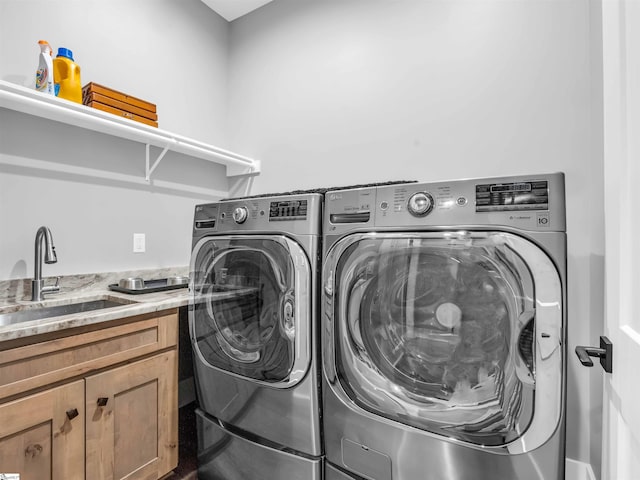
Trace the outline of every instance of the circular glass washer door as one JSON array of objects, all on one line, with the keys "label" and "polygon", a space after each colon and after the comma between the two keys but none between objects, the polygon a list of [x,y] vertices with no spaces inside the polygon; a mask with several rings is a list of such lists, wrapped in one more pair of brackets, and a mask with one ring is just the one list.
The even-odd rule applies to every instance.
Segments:
[{"label": "circular glass washer door", "polygon": [[308,319],[309,315],[310,273],[309,261],[300,246],[289,238],[282,236],[221,236],[202,239],[196,246],[192,256],[191,271],[194,279],[190,312],[192,341],[199,360],[215,368],[273,386],[290,386],[303,376],[309,362],[309,338]]},{"label": "circular glass washer door", "polygon": [[523,450],[547,440],[560,420],[562,392],[563,290],[557,270],[547,255],[533,243],[513,234],[498,232],[444,232],[440,233],[356,234],[341,239],[330,251],[325,267],[325,303],[330,309],[325,318],[329,346],[325,346],[325,368],[330,380],[337,378],[346,398],[368,411],[416,428],[482,447],[520,443]]}]

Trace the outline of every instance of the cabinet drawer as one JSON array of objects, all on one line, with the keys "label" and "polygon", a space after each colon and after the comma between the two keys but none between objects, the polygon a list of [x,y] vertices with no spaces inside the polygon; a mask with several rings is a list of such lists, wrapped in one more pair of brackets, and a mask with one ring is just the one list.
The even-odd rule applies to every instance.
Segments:
[{"label": "cabinet drawer", "polygon": [[178,327],[176,311],[169,314],[150,318],[146,316],[137,321],[80,334],[46,341],[0,352],[0,399],[18,394],[29,390],[77,376],[85,375],[90,372],[176,345]]}]

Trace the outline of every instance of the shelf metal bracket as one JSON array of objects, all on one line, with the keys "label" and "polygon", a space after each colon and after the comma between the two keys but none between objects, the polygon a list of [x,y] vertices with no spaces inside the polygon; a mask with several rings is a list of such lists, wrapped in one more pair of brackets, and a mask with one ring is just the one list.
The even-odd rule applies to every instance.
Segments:
[{"label": "shelf metal bracket", "polygon": [[230,178],[247,177],[251,177],[259,175],[261,170],[261,162],[258,160],[253,160],[253,163],[250,165],[227,165],[226,167],[227,177]]},{"label": "shelf metal bracket", "polygon": [[154,161],[153,165],[150,166],[150,146],[151,146],[148,142],[146,145],[146,154],[145,177],[145,181],[150,182],[151,175],[165,155],[169,149],[170,145],[171,144],[167,144],[163,150]]}]

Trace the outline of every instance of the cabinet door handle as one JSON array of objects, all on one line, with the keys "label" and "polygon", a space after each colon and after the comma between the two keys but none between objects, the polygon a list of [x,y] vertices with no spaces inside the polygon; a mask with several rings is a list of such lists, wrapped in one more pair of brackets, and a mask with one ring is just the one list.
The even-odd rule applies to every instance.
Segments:
[{"label": "cabinet door handle", "polygon": [[69,420],[71,420],[78,416],[79,414],[78,410],[75,408],[69,410],[68,411],[67,409],[66,414]]},{"label": "cabinet door handle", "polygon": [[101,397],[97,399],[97,404],[99,407],[103,407],[107,405],[108,401],[108,397]]}]

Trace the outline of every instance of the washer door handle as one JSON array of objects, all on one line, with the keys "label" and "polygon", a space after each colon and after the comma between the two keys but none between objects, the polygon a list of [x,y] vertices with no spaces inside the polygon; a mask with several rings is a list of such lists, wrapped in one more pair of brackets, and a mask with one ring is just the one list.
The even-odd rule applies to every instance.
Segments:
[{"label": "washer door handle", "polygon": [[606,336],[600,336],[600,348],[584,346],[578,346],[575,348],[575,352],[583,366],[592,367],[593,363],[590,357],[600,357],[600,364],[607,373],[612,373],[612,368],[613,344]]}]

